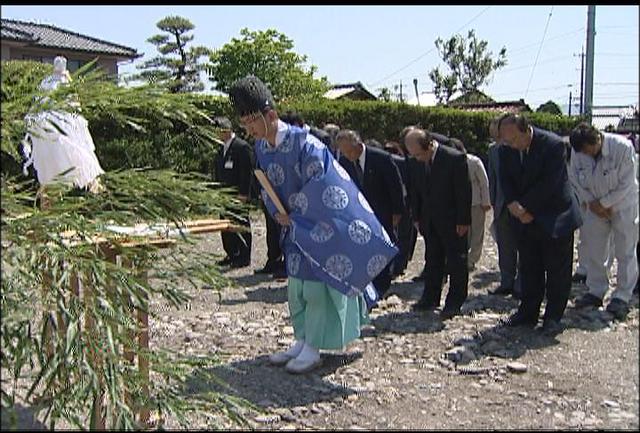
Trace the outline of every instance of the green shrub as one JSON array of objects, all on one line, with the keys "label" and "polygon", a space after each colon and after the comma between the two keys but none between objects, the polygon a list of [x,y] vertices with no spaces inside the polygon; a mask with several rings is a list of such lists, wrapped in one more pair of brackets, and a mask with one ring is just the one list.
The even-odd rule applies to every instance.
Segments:
[{"label": "green shrub", "polygon": [[[213,140],[202,138],[204,134],[186,128],[183,123],[172,120],[164,111],[164,104],[146,104],[141,106],[131,102],[124,111],[133,119],[139,119],[145,128],[133,128],[120,118],[115,118],[109,104],[98,107],[87,107],[87,116],[99,159],[105,170],[139,167],[170,168],[180,172],[196,171],[207,174],[213,173],[213,161],[219,145]],[[469,112],[447,107],[420,107],[394,102],[372,101],[335,101],[322,99],[314,101],[285,103],[278,106],[279,111],[295,110],[301,113],[308,123],[318,126],[328,123],[336,123],[342,127],[357,130],[364,139],[373,138],[379,141],[398,140],[400,131],[407,125],[418,124],[432,131],[461,139],[470,153],[484,157],[489,143],[488,122],[497,114],[493,112]],[[11,61],[2,63],[2,102],[9,101],[14,94],[36,88],[42,78],[51,71],[51,66],[32,62]],[[163,94],[159,101],[175,101],[194,106],[206,112],[209,117],[228,116],[236,126],[236,133],[247,140],[252,141],[238,125],[238,119],[226,97],[194,94]],[[524,113],[534,125],[567,136],[570,131],[581,119],[542,113]],[[136,102],[138,89],[120,89],[114,104],[122,105],[129,99]],[[209,121],[205,118],[189,119],[193,125],[207,126]]]}]

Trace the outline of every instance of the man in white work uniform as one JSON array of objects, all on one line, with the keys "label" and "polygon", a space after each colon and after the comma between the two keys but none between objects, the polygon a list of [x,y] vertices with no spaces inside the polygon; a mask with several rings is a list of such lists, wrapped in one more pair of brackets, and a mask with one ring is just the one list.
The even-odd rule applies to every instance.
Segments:
[{"label": "man in white work uniform", "polygon": [[576,308],[593,307],[600,307],[609,287],[609,283],[606,266],[609,237],[613,234],[614,255],[618,263],[617,286],[606,309],[618,320],[623,320],[628,312],[628,305],[638,278],[638,265],[636,253],[636,244],[638,240],[638,181],[636,177],[637,159],[632,143],[623,136],[600,132],[594,127],[582,122],[571,133],[570,140],[573,151],[570,163],[569,177],[576,191],[585,216],[581,232],[581,240],[584,244],[584,264],[586,268],[588,293],[575,301]]}]

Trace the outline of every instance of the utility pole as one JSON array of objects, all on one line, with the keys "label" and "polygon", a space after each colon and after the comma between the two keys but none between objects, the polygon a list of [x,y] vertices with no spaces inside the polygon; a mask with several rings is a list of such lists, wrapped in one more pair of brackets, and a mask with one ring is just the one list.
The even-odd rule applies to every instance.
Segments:
[{"label": "utility pole", "polygon": [[402,80],[400,80],[400,93],[399,98],[400,96],[400,101],[402,104],[403,100],[403,95],[402,84]]},{"label": "utility pole", "polygon": [[581,55],[580,53],[581,59],[581,71],[580,92],[579,116],[583,114],[584,88],[584,58],[585,56],[584,51],[584,47],[583,45]]},{"label": "utility pole", "polygon": [[588,8],[587,31],[586,71],[585,76],[585,101],[584,105],[586,117],[588,122],[591,124],[593,107],[593,94],[594,72],[594,54],[595,32],[595,5],[590,5]]},{"label": "utility pole", "polygon": [[420,106],[419,96],[418,89],[417,84],[418,86],[418,82],[417,78],[414,78],[413,81],[416,97],[418,106]]},{"label": "utility pole", "polygon": [[569,117],[571,116],[572,106],[572,93],[570,90],[569,97],[568,115]]}]

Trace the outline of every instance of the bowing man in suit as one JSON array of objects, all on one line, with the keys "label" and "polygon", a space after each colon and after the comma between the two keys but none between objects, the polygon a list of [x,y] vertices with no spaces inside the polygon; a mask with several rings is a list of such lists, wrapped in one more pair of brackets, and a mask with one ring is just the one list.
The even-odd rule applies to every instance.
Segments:
[{"label": "bowing man in suit", "polygon": [[537,324],[541,304],[545,295],[547,301],[542,329],[543,333],[553,335],[562,331],[561,320],[570,294],[573,253],[573,233],[582,223],[579,207],[568,177],[566,159],[567,148],[560,137],[553,133],[531,126],[525,118],[519,115],[506,114],[500,117],[498,124],[499,137],[507,145],[499,147],[500,171],[499,179],[513,226],[517,235],[521,263],[520,270],[522,274],[522,296],[518,311],[504,321],[507,326],[533,326]]},{"label": "bowing man in suit", "polygon": [[[254,163],[254,157],[253,150],[247,142],[236,136],[232,129],[232,125],[229,119],[225,117],[216,117],[213,122],[219,129],[219,135],[224,144],[216,154],[214,180],[228,187],[236,187],[238,194],[238,198],[243,202],[247,202],[250,194]],[[233,232],[221,232],[223,247],[227,256],[217,264],[222,265],[230,265],[234,268],[249,266],[250,262],[252,239],[249,213],[247,212],[243,215],[227,216],[239,224],[247,227],[248,231],[239,233]]]},{"label": "bowing man in suit", "polygon": [[439,308],[445,267],[450,275],[450,287],[440,317],[445,320],[461,313],[460,309],[468,295],[467,236],[471,222],[471,188],[466,155],[448,146],[444,146],[433,139],[428,131],[420,128],[415,128],[407,134],[405,141],[410,154],[415,158],[417,164],[413,164],[415,193],[420,199],[414,201],[414,222],[425,236],[427,252],[425,286],[421,299],[413,306],[413,310],[431,310]]},{"label": "bowing man in suit", "polygon": [[[336,137],[336,141],[341,154],[340,164],[344,167],[363,194],[373,210],[376,216],[392,240],[397,243],[396,231],[402,217],[404,206],[403,188],[401,177],[397,167],[393,162],[390,155],[382,150],[364,145],[358,133],[352,130],[341,130]],[[381,298],[388,291],[391,281],[390,264],[372,281]]]}]

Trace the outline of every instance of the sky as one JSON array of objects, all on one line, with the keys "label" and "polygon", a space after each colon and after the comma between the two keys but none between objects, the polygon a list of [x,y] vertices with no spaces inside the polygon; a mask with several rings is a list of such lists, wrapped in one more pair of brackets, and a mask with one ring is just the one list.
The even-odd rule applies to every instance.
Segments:
[{"label": "sky", "polygon": [[[1,17],[49,24],[134,48],[145,57],[120,68],[121,73],[136,72],[135,65],[158,54],[155,47],[145,40],[159,31],[155,23],[170,14],[188,18],[195,26],[193,43],[216,49],[238,36],[243,27],[253,30],[275,29],[292,39],[296,53],[307,55],[309,64],[317,66],[319,75],[336,84],[360,81],[376,96],[382,87],[394,88],[402,82],[405,98],[414,98],[413,79],[418,78],[418,92],[432,91],[433,85],[427,73],[436,66],[444,67],[433,42],[438,38],[447,39],[457,33],[465,34],[474,28],[477,38],[488,41],[488,50],[497,54],[503,46],[507,48],[507,65],[492,75],[489,83],[480,89],[497,101],[524,100],[533,110],[550,99],[562,106],[568,104],[570,91],[576,103],[580,90],[581,49],[586,47],[587,6],[557,6],[547,5],[525,6],[278,6],[68,6],[1,6]],[[639,6],[601,6],[596,8],[596,21],[594,83],[594,105],[639,105]]]}]

